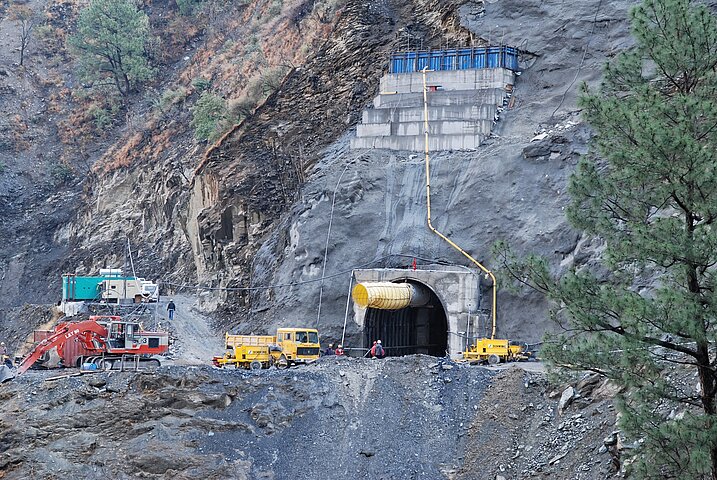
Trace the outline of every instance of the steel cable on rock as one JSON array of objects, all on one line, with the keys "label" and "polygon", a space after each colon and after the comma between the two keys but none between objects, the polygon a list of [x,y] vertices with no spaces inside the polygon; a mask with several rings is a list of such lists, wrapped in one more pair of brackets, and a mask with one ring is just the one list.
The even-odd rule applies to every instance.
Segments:
[{"label": "steel cable on rock", "polygon": [[577,80],[584,63],[589,46],[594,34],[595,28],[597,21],[597,17],[601,9],[602,4],[603,0],[599,0],[598,4],[597,9],[594,16],[592,28],[586,44],[584,48],[583,54],[579,65],[574,78],[566,89],[563,94],[560,102],[551,115],[553,118],[557,112],[564,102],[568,92],[573,86]]},{"label": "steel cable on rock", "polygon": [[161,281],[162,285],[168,285],[173,287],[211,291],[248,291],[265,290],[279,288],[295,287],[318,282],[327,279],[335,278],[352,272],[357,269],[369,267],[377,263],[392,257],[407,258],[414,258],[418,260],[429,262],[439,265],[454,266],[467,269],[467,267],[450,262],[433,259],[428,259],[412,255],[400,254],[389,254],[366,263],[357,265],[330,275],[325,276],[314,279],[290,283],[267,285],[247,287],[213,287],[198,285],[183,284]]}]

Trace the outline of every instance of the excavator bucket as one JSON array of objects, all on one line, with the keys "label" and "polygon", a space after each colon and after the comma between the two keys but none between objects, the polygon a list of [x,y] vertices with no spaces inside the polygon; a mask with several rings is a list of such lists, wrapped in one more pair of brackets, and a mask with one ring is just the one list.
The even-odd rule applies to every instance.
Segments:
[{"label": "excavator bucket", "polygon": [[10,368],[6,365],[0,365],[0,383],[3,383],[12,379],[15,377],[15,373],[14,369]]}]

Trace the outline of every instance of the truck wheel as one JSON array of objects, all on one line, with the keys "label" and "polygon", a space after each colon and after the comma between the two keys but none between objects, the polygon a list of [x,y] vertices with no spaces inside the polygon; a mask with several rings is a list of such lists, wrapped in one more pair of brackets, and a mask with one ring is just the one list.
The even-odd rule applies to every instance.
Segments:
[{"label": "truck wheel", "polygon": [[279,358],[276,363],[276,367],[279,369],[284,369],[288,368],[289,364],[287,358],[282,354]]},{"label": "truck wheel", "polygon": [[249,365],[249,369],[252,370],[259,370],[263,367],[262,366],[261,362],[254,360]]},{"label": "truck wheel", "polygon": [[500,358],[499,356],[495,354],[491,354],[488,358],[488,363],[491,365],[495,365],[499,363],[500,363]]}]

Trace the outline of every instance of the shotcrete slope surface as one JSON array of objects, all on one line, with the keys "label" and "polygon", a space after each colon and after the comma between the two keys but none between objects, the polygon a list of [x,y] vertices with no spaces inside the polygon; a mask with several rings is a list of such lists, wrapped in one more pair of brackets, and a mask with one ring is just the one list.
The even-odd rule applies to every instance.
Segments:
[{"label": "shotcrete slope surface", "polygon": [[[518,252],[533,252],[546,256],[556,271],[595,261],[602,248],[570,228],[565,218],[567,180],[580,156],[588,152],[589,129],[582,123],[577,105],[578,90],[584,81],[595,88],[606,60],[632,43],[626,18],[630,1],[593,1],[525,3],[513,0],[486,3],[482,16],[471,2],[461,7],[463,24],[485,40],[519,46],[526,53],[521,60],[522,73],[516,80],[512,102],[502,113],[491,138],[475,152],[431,152],[432,221],[436,227],[493,270],[501,267],[490,251],[495,241],[505,240]],[[354,133],[350,131],[324,151],[323,157],[308,176],[301,197],[251,261],[254,285],[300,283],[298,287],[251,294],[250,306],[255,324],[276,325],[297,319],[317,319],[320,283],[301,283],[322,278],[327,237],[328,251],[319,325],[332,336],[341,336],[351,268],[408,267],[415,256],[420,264],[438,260],[468,266],[470,262],[427,229],[424,154],[378,150],[349,150],[348,141]],[[534,342],[552,327],[544,300],[530,292],[510,293],[500,283],[498,328],[500,336]],[[347,334],[352,344],[363,342],[350,310]]]}]

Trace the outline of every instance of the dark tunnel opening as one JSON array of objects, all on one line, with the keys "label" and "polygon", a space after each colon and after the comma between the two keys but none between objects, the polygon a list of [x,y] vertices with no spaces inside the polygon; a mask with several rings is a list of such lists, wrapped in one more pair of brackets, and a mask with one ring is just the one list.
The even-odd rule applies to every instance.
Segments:
[{"label": "dark tunnel opening", "polygon": [[448,346],[448,327],[446,313],[438,297],[431,291],[430,301],[423,307],[409,307],[398,310],[383,310],[371,308],[367,309],[364,326],[364,345],[370,349],[374,341],[380,339],[385,350],[386,356],[400,356],[412,354],[424,354],[439,357],[445,356]]}]

